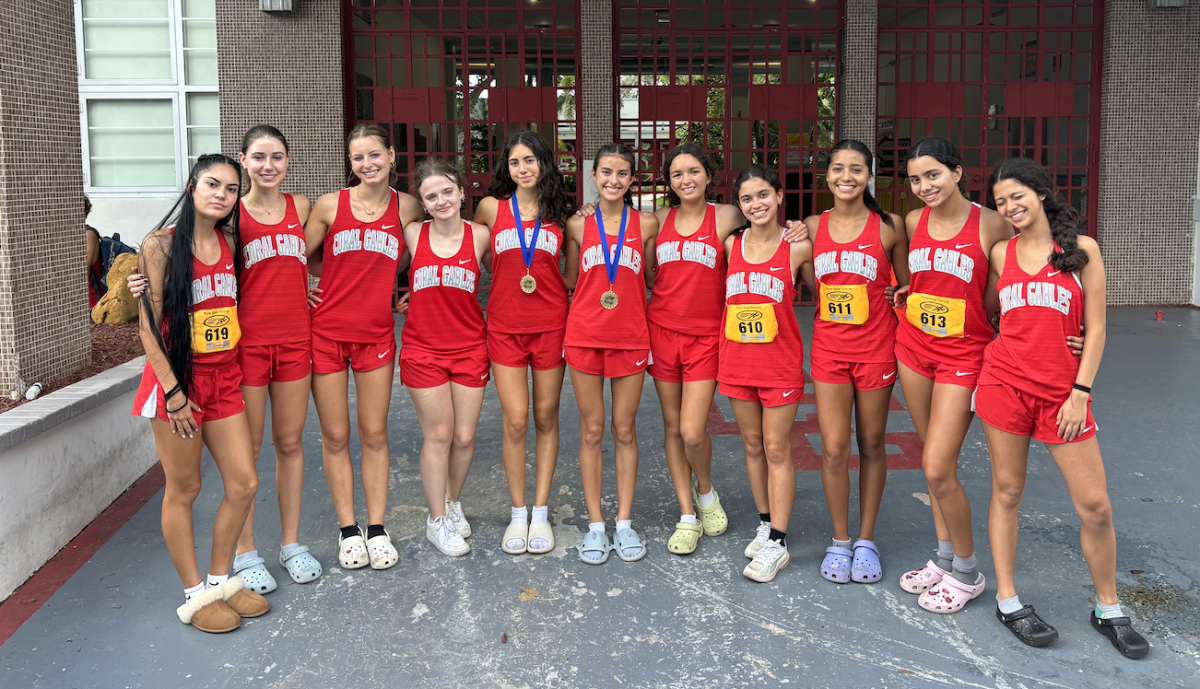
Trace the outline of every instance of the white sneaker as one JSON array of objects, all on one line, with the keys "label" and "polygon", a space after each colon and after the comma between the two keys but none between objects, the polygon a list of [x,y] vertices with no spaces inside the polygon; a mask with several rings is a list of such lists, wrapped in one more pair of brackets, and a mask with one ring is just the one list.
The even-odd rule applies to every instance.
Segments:
[{"label": "white sneaker", "polygon": [[462,510],[461,502],[446,501],[446,515],[451,520],[459,534],[465,539],[472,535],[472,529]]},{"label": "white sneaker", "polygon": [[362,530],[360,526],[358,535],[343,539],[339,534],[339,563],[343,569],[357,569],[369,565],[369,558]]},{"label": "white sneaker", "polygon": [[431,521],[427,519],[426,538],[442,553],[449,556],[461,556],[470,553],[470,547],[465,541],[449,517],[444,515]]},{"label": "white sneaker", "polygon": [[771,527],[769,523],[760,523],[756,530],[756,536],[747,546],[744,553],[747,558],[755,558],[759,551],[768,541]]},{"label": "white sneaker", "polygon": [[743,571],[744,576],[756,581],[765,583],[772,581],[780,570],[790,562],[790,556],[786,548],[777,541],[769,540],[757,553],[751,563],[749,563]]}]

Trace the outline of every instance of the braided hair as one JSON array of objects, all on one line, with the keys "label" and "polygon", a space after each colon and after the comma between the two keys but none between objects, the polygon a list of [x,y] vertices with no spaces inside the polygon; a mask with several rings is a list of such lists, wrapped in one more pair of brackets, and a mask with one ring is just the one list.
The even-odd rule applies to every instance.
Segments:
[{"label": "braided hair", "polygon": [[1048,262],[1057,270],[1074,273],[1080,272],[1088,262],[1088,255],[1078,246],[1077,237],[1081,231],[1079,213],[1063,199],[1055,189],[1051,175],[1040,165],[1029,158],[1014,158],[1003,161],[992,173],[988,182],[989,195],[997,183],[1006,180],[1012,180],[1030,189],[1040,197],[1049,223],[1055,249]]}]

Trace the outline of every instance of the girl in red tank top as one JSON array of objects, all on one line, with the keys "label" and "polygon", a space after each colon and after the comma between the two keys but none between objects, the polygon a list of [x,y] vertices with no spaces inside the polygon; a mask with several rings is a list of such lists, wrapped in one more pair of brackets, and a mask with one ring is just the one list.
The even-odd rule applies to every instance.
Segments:
[{"label": "girl in red tank top", "polygon": [[488,361],[484,320],[477,293],[481,280],[481,267],[490,258],[488,230],[461,219],[464,196],[459,171],[441,159],[428,158],[417,165],[413,186],[431,221],[411,223],[404,228],[405,240],[412,253],[409,306],[402,333],[401,380],[408,388],[422,429],[423,441],[420,458],[421,477],[430,511],[426,526],[426,537],[443,555],[460,556],[471,551],[464,539],[472,534],[459,501],[473,457],[475,439],[488,373]]},{"label": "girl in red tank top", "polygon": [[[582,422],[579,457],[590,528],[578,550],[580,559],[589,564],[603,564],[613,549],[625,561],[639,560],[646,554],[646,542],[631,526],[631,510],[637,475],[638,453],[635,418],[642,391],[645,366],[650,356],[645,314],[646,292],[655,254],[645,248],[653,246],[659,223],[653,215],[631,208],[629,192],[634,166],[633,153],[622,144],[609,144],[598,149],[591,176],[601,194],[595,217],[573,217],[568,221],[566,236],[566,285],[576,289],[567,322],[566,357]],[[605,378],[611,379],[618,504],[616,530],[610,546],[601,509],[602,440],[605,424],[603,388]]]},{"label": "girl in red tank top", "polygon": [[[184,588],[185,602],[177,611],[180,620],[206,632],[227,632],[239,627],[242,617],[258,617],[271,607],[264,598],[245,589],[241,578],[228,576],[230,562],[257,488],[250,434],[239,386],[236,349],[240,335],[237,316],[238,240],[238,204],[241,170],[236,160],[220,155],[204,155],[193,166],[175,215],[143,240],[139,271],[149,279],[149,287],[141,299],[142,338],[147,352],[147,367],[135,401],[134,414],[149,415],[166,482],[162,505],[163,534]],[[201,449],[206,446],[216,460],[224,490],[213,533],[207,580],[202,578],[196,561],[192,519],[194,488],[201,479]]]},{"label": "girl in red tank top", "polygon": [[803,345],[794,308],[796,293],[795,282],[798,272],[813,289],[812,244],[806,240],[788,245],[777,220],[783,197],[778,176],[770,169],[756,165],[742,172],[731,186],[741,210],[750,223],[748,229],[724,242],[728,265],[718,379],[721,392],[730,398],[743,442],[752,491],[761,523],[745,554],[753,559],[742,573],[755,581],[770,582],[789,561],[786,538],[796,490],[796,480],[791,458],[791,434],[798,404],[804,393]]},{"label": "girl in red tank top", "polygon": [[[321,425],[324,466],[339,524],[339,563],[343,569],[392,567],[399,559],[383,523],[386,511],[390,458],[387,427],[395,358],[393,302],[397,271],[404,266],[405,247],[400,228],[423,215],[414,197],[389,188],[395,179],[395,155],[387,128],[374,124],[359,124],[347,135],[347,150],[355,186],[320,197],[305,227],[309,272],[321,278],[320,287],[314,290],[312,321],[313,396]],[[349,383],[348,366],[355,373],[357,422],[362,448],[361,470],[369,523],[365,531],[355,522],[354,477],[349,450],[350,421],[347,401]]]},{"label": "girl in red tank top", "polygon": [[[1045,647],[1057,640],[1058,632],[1018,597],[1014,581],[1019,510],[1025,482],[1030,439],[1043,441],[1062,474],[1081,521],[1080,541],[1096,592],[1096,609],[1089,615],[1090,623],[1126,657],[1141,658],[1150,648],[1120,608],[1115,582],[1116,544],[1107,483],[1090,408],[1090,390],[1100,363],[1105,335],[1105,273],[1097,242],[1079,232],[1079,215],[1055,192],[1051,176],[1031,159],[1011,159],[1000,164],[991,176],[989,186],[999,212],[1018,229],[1020,236],[998,244],[991,250],[991,279],[998,295],[1001,315],[999,336],[987,346],[975,404],[987,436],[993,479],[988,528],[997,577],[997,619],[1026,644]],[[1078,336],[1085,321],[1089,335],[1080,357],[1073,356],[1063,342],[1067,337]]]},{"label": "girl in red tank top", "polygon": [[[993,245],[1012,236],[1011,227],[991,209],[982,209],[964,197],[962,160],[955,145],[942,138],[926,138],[914,145],[907,155],[907,172],[912,192],[928,207],[908,213],[910,289],[897,290],[898,301],[907,293],[906,313],[898,327],[896,352],[905,401],[924,446],[922,464],[928,481],[938,543],[938,560],[901,576],[901,588],[919,596],[918,605],[934,613],[954,613],[983,592],[985,580],[976,570],[970,504],[957,475],[958,455],[972,418],[970,395],[982,366],[982,350],[990,336],[984,306],[988,255]],[[940,410],[931,426],[932,409]]]},{"label": "girl in red tank top", "polygon": [[[542,137],[525,129],[509,134],[503,149],[504,164],[498,167],[491,186],[475,212],[474,223],[491,227],[490,237],[492,281],[489,288],[487,333],[489,358],[503,418],[502,456],[511,499],[511,521],[502,538],[501,549],[510,554],[550,552],[555,542],[548,515],[548,502],[558,455],[559,404],[564,372],[563,346],[569,299],[559,264],[563,246],[563,226],[575,210],[552,152]],[[531,402],[535,423],[536,471],[534,504],[531,515],[525,504],[526,439],[529,423]]]},{"label": "girl in red tank top", "polygon": [[[822,446],[822,482],[833,527],[833,536],[820,569],[823,578],[836,583],[874,583],[882,577],[879,549],[874,542],[875,524],[887,476],[885,441],[892,387],[896,379],[895,332],[897,321],[888,292],[894,274],[900,284],[907,284],[907,239],[901,218],[883,211],[869,190],[873,157],[869,148],[859,141],[846,139],[834,146],[826,176],[835,207],[807,220],[813,240],[819,301],[815,312],[810,360]],[[849,466],[853,417],[859,450],[860,530],[852,548],[848,528],[850,493]]]}]

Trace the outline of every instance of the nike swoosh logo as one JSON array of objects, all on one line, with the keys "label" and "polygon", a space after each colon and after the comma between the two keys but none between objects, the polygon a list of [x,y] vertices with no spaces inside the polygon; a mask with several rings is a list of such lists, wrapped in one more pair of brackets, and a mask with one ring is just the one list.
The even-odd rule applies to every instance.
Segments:
[{"label": "nike swoosh logo", "polygon": [[226,270],[231,270],[234,268],[234,264],[230,264],[225,267]]},{"label": "nike swoosh logo", "polygon": [[784,269],[782,268],[784,267],[771,267],[769,270],[772,272],[773,272]]},{"label": "nike swoosh logo", "polygon": [[299,227],[299,224],[289,224],[288,227],[290,229],[294,228]]},{"label": "nike swoosh logo", "polygon": [[966,248],[972,246],[970,245],[972,244],[969,243],[965,244],[956,244],[955,248],[958,249]]},{"label": "nike swoosh logo", "polygon": [[396,225],[383,225],[382,224],[381,229],[385,230],[390,229],[396,227]]},{"label": "nike swoosh logo", "polygon": [[870,244],[862,245],[863,244],[858,245],[858,249],[861,250],[872,247],[874,243]]},{"label": "nike swoosh logo", "polygon": [[644,364],[646,360],[642,360],[640,361],[639,361],[634,365],[639,366],[640,366]]},{"label": "nike swoosh logo", "polygon": [[382,359],[390,354],[390,349],[379,355],[378,354],[378,358]]},{"label": "nike swoosh logo", "polygon": [[1047,277],[1052,277],[1060,273],[1062,271],[1055,271],[1047,274]]},{"label": "nike swoosh logo", "polygon": [[463,265],[471,261],[473,259],[467,258],[469,259],[463,259],[458,261],[459,265]]},{"label": "nike swoosh logo", "polygon": [[968,372],[956,371],[956,376],[960,377],[972,375],[974,373],[972,372]]},{"label": "nike swoosh logo", "polygon": [[481,375],[481,380],[486,380],[488,376],[486,373]]},{"label": "nike swoosh logo", "polygon": [[895,371],[894,373],[884,375],[882,379],[887,380],[889,379],[895,375]]},{"label": "nike swoosh logo", "polygon": [[707,235],[702,237],[701,237],[696,241],[702,241],[706,240],[709,236]]},{"label": "nike swoosh logo", "polygon": [[1085,428],[1079,433],[1081,434],[1086,433],[1094,428],[1094,425]]},{"label": "nike swoosh logo", "polygon": [[791,394],[795,392],[795,390],[790,390],[790,391],[783,393],[782,396],[786,398],[787,397],[791,395]]}]

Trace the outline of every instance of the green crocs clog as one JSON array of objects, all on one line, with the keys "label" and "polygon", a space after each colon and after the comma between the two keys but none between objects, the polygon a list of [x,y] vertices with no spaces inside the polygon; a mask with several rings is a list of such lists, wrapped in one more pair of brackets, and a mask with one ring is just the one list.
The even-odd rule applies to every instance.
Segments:
[{"label": "green crocs clog", "polygon": [[675,532],[669,540],[667,546],[669,551],[678,555],[685,555],[693,553],[696,549],[699,541],[704,532],[702,528],[697,524],[693,524],[685,522],[677,523]]},{"label": "green crocs clog", "polygon": [[716,536],[725,532],[728,527],[728,519],[714,487],[713,490],[714,502],[707,506],[701,505],[695,485],[693,483],[692,492],[693,504],[705,535],[710,536]]}]

